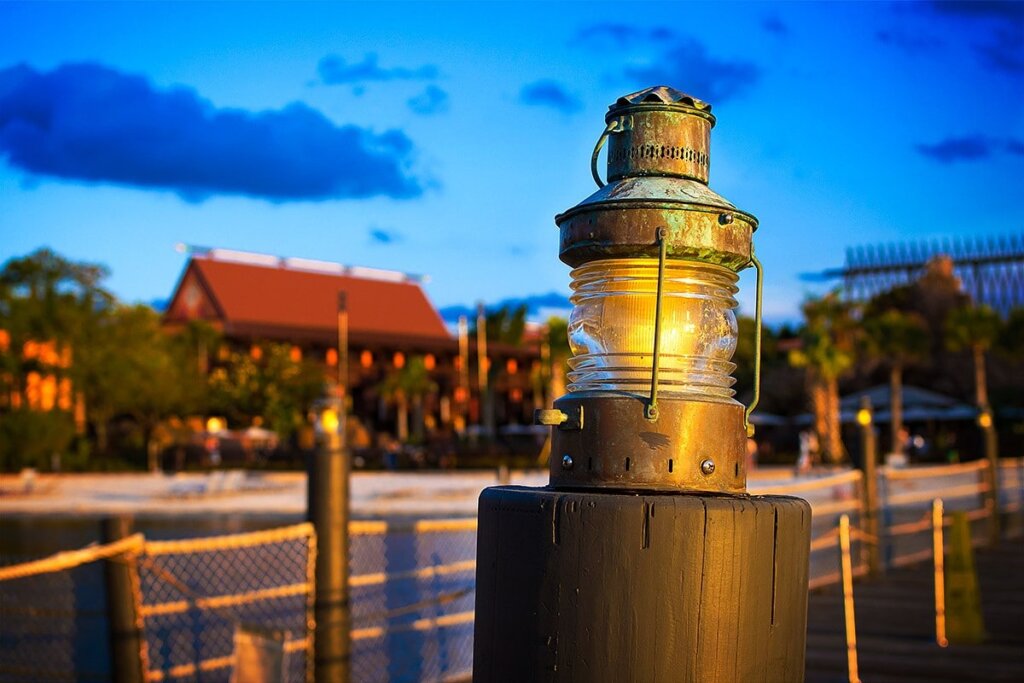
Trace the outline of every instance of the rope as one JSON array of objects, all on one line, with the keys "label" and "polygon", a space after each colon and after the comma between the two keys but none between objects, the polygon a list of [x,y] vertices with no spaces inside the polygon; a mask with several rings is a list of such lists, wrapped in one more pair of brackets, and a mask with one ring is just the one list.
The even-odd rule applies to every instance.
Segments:
[{"label": "rope", "polygon": [[77,550],[58,553],[47,558],[6,567],[0,568],[0,581],[24,578],[31,576],[71,569],[91,562],[129,553],[138,553],[144,545],[144,538],[142,534],[135,534],[106,545],[92,546]]}]

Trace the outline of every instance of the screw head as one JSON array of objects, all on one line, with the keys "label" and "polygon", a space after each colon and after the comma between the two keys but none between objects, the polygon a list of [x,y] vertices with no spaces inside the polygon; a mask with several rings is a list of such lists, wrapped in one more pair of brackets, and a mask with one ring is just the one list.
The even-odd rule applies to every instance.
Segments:
[{"label": "screw head", "polygon": [[705,459],[700,463],[700,467],[701,471],[704,475],[710,475],[714,473],[716,467],[714,462],[710,459]]},{"label": "screw head", "polygon": [[562,457],[561,463],[562,469],[568,470],[572,468],[574,463],[573,459],[570,455],[566,454]]},{"label": "screw head", "polygon": [[733,223],[734,218],[733,214],[729,213],[723,213],[719,215],[718,220],[721,225],[728,225]]}]

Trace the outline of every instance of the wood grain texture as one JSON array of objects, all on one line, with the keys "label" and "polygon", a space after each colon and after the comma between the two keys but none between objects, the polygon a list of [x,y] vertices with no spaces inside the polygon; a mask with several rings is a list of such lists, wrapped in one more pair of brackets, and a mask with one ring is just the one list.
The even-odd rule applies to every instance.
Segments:
[{"label": "wood grain texture", "polygon": [[790,498],[713,495],[605,493],[500,487],[485,490],[480,501],[474,679],[480,683],[512,681],[631,681],[712,683],[742,681],[794,683],[803,680],[810,511],[805,501]]}]

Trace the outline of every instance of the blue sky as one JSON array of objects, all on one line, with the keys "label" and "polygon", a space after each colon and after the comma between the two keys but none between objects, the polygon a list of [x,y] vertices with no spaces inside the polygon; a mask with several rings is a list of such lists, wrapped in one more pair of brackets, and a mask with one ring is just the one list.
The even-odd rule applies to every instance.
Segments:
[{"label": "blue sky", "polygon": [[[568,290],[568,268],[557,260],[557,234],[552,218],[594,191],[587,164],[607,106],[620,95],[651,85],[668,84],[711,102],[719,121],[712,135],[711,187],[761,220],[756,246],[766,269],[766,313],[771,321],[793,319],[809,286],[798,274],[841,265],[846,246],[942,236],[1003,234],[1024,231],[1024,3],[698,4],[582,3],[94,4],[0,3],[0,261],[47,245],[75,259],[105,262],[113,272],[108,284],[127,301],[168,297],[186,258],[172,248],[179,242],[316,258],[429,274],[428,293],[439,306]],[[752,275],[745,273],[741,301],[751,311]]]}]

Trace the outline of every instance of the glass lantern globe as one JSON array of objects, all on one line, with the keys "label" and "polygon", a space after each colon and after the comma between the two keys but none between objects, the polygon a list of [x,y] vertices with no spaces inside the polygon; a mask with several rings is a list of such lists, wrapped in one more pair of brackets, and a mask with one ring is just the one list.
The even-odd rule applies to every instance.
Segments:
[{"label": "glass lantern globe", "polygon": [[[572,305],[567,334],[573,355],[569,362],[569,390],[573,392],[612,392],[647,397],[651,389],[659,264],[657,259],[630,258],[593,261],[571,271]],[[735,312],[738,275],[729,268],[709,263],[688,260],[666,259],[662,295],[658,392],[663,396],[735,404],[732,375],[735,365],[731,360],[737,345],[738,330]]]}]

